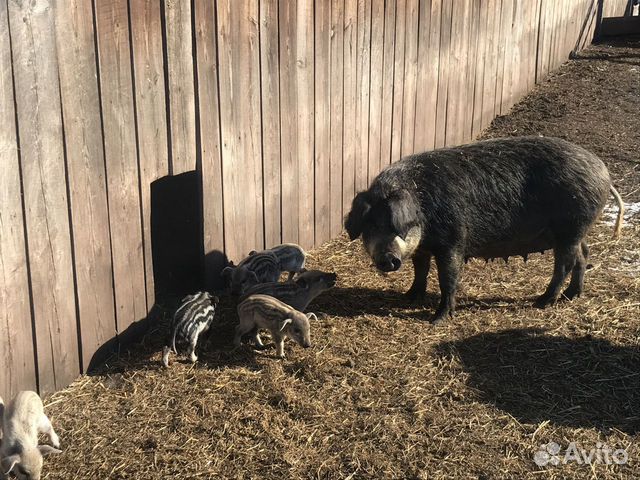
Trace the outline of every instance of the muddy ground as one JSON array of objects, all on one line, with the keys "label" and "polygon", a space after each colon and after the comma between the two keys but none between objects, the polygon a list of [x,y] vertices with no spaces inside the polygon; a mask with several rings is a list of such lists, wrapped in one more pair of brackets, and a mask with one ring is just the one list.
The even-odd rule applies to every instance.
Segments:
[{"label": "muddy ground", "polygon": [[[311,253],[310,266],[338,272],[339,286],[312,305],[321,318],[313,327],[314,349],[304,350],[288,342],[285,362],[273,358],[273,351],[232,350],[229,346],[235,319],[227,304],[195,365],[175,361],[168,371],[159,367],[159,332],[153,332],[133,352],[111,362],[98,374],[82,377],[69,388],[49,398],[47,408],[63,442],[64,454],[47,459],[45,479],[290,478],[633,478],[640,476],[640,268],[640,216],[631,206],[621,241],[611,241],[612,227],[601,221],[587,239],[593,248],[584,297],[542,311],[531,307],[532,299],[543,291],[551,275],[552,255],[533,255],[526,264],[520,259],[491,263],[471,261],[464,270],[457,317],[435,328],[426,323],[437,301],[437,279],[432,270],[425,307],[408,306],[401,295],[411,282],[412,269],[385,276],[372,271],[359,243],[338,239]],[[560,136],[598,153],[608,165],[615,183],[628,205],[640,201],[640,38],[592,46],[559,70],[514,108],[512,114],[496,119],[484,137],[536,134]],[[573,441],[605,462],[605,448],[626,449],[626,465],[536,464],[533,457],[554,461],[554,445],[540,452],[550,442],[558,443],[560,461]]]}]

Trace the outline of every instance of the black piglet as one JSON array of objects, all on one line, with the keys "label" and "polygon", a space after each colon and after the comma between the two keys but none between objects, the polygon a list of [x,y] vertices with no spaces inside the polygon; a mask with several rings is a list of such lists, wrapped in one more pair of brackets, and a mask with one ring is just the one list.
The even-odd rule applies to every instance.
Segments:
[{"label": "black piglet", "polygon": [[197,357],[195,351],[199,335],[208,330],[213,320],[219,299],[207,292],[200,292],[183,298],[181,304],[174,314],[170,330],[166,340],[163,350],[162,364],[168,368],[170,352],[177,353],[176,344],[180,345],[187,344],[189,351],[189,357],[192,362],[197,362]]}]

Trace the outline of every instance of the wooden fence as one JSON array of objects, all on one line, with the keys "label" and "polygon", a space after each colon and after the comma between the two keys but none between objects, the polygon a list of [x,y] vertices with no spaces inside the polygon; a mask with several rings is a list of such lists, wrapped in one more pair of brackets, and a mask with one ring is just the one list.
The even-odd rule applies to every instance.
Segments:
[{"label": "wooden fence", "polygon": [[[195,259],[197,271],[205,254],[221,250],[234,260],[253,249],[291,241],[309,248],[338,235],[351,200],[383,167],[409,153],[469,141],[568,57],[569,52],[590,43],[600,0],[161,0],[0,0],[0,392],[6,397],[25,387],[49,393],[66,385],[90,366],[95,354],[145,316],[156,299],[159,265],[154,229],[163,224],[178,237],[185,228],[199,235],[194,247],[177,249],[168,274],[181,258]],[[182,189],[160,188],[166,182],[192,174]],[[196,209],[194,226],[181,209]],[[611,10],[626,2],[615,0],[604,4]],[[154,189],[166,195],[154,205]],[[177,213],[164,217],[175,204]]]}]

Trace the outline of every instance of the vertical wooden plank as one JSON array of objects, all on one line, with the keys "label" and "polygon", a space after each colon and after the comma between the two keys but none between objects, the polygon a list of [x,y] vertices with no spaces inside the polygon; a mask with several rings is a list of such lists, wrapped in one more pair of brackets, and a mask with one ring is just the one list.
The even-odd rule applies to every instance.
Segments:
[{"label": "vertical wooden plank", "polygon": [[343,230],[342,223],[344,209],[343,204],[343,129],[344,107],[344,70],[343,66],[344,46],[344,13],[345,9],[344,0],[331,0],[331,30],[330,53],[331,57],[330,102],[331,117],[330,122],[331,165],[330,170],[330,225],[332,238],[338,235]]},{"label": "vertical wooden plank", "polygon": [[357,17],[357,45],[356,55],[357,59],[356,74],[357,78],[356,89],[356,125],[355,188],[357,192],[367,189],[369,122],[370,72],[371,12],[371,0],[358,0]]},{"label": "vertical wooden plank", "polygon": [[195,106],[191,18],[191,1],[185,0],[178,1],[172,0],[164,0],[164,9],[166,30],[168,85],[171,145],[171,165],[173,175],[196,169]]},{"label": "vertical wooden plank", "polygon": [[405,18],[405,66],[403,88],[403,115],[402,128],[401,155],[404,156],[414,153],[415,116],[416,100],[417,69],[418,51],[419,17],[419,0],[407,0]]},{"label": "vertical wooden plank", "polygon": [[0,377],[0,390],[6,398],[12,398],[18,391],[26,389],[36,390],[37,384],[33,345],[32,319],[30,307],[26,247],[21,191],[20,170],[15,120],[12,61],[11,56],[7,2],[0,2],[0,86],[0,161],[2,165],[0,172],[0,361],[3,367],[3,373]]},{"label": "vertical wooden plank", "polygon": [[355,192],[355,171],[356,139],[355,135],[356,115],[356,91],[357,77],[356,73],[357,57],[357,0],[344,0],[343,65],[344,82],[343,87],[344,103],[343,110],[344,114],[343,127],[343,215],[348,215]]},{"label": "vertical wooden plank", "polygon": [[403,110],[404,73],[405,51],[405,37],[406,5],[406,0],[397,0],[396,5],[395,44],[394,59],[395,62],[394,67],[393,112],[391,133],[391,162],[398,161],[402,156],[402,132]]},{"label": "vertical wooden plank", "polygon": [[[197,65],[200,152],[202,173],[203,207],[203,226],[205,259],[211,251],[224,251],[224,230],[222,168],[219,116],[220,104],[218,94],[218,79],[216,15],[214,3],[208,0],[195,0],[194,5]],[[207,262],[205,266],[206,286],[216,285],[216,279],[211,276],[217,274],[222,265],[214,265]],[[279,195],[279,173],[277,183],[277,190]],[[278,153],[278,169],[279,167],[279,151]],[[279,236],[279,220],[277,226]]]},{"label": "vertical wooden plank", "polygon": [[489,4],[488,0],[480,0],[479,4],[478,19],[478,26],[476,38],[477,46],[475,78],[474,82],[473,115],[471,133],[472,138],[476,138],[482,130],[484,109],[483,105],[484,95],[484,85],[485,71],[488,61],[487,41],[489,34],[489,19],[493,15],[489,11]]},{"label": "vertical wooden plank", "polygon": [[91,2],[72,0],[56,5],[56,33],[59,61],[60,93],[63,111],[67,164],[75,256],[74,265],[76,278],[82,359],[82,365],[86,370],[94,353],[104,344],[115,336],[115,316],[111,253],[102,130],[95,53],[95,39],[93,27]]},{"label": "vertical wooden plank", "polygon": [[510,33],[507,39],[507,44],[509,47],[508,72],[504,87],[507,93],[504,108],[505,113],[509,111],[514,104],[519,93],[521,55],[520,51],[523,43],[522,30],[522,24],[523,20],[522,11],[522,0],[514,0],[512,14],[511,18]]},{"label": "vertical wooden plank", "polygon": [[479,31],[481,16],[480,8],[481,6],[481,0],[470,0],[469,11],[469,19],[468,50],[466,83],[467,101],[467,105],[463,107],[464,125],[463,142],[467,142],[473,138],[473,124],[475,113],[474,107],[477,72],[483,67],[479,44],[481,40],[479,37]]},{"label": "vertical wooden plank", "polygon": [[[262,182],[260,102],[260,80],[258,34],[258,0],[218,0],[217,7],[220,113],[224,208],[224,233],[227,256],[236,261],[253,249],[263,248]],[[283,175],[296,179],[290,162],[283,170]],[[287,215],[293,215],[292,206],[287,210]]]},{"label": "vertical wooden plank", "polygon": [[271,247],[281,243],[281,207],[280,130],[280,112],[279,49],[278,0],[263,0],[260,4],[260,42],[261,76],[262,128],[264,209],[264,224],[265,246]]},{"label": "vertical wooden plank", "polygon": [[557,36],[556,34],[557,16],[557,2],[551,1],[549,6],[548,15],[547,17],[549,42],[547,53],[548,57],[548,61],[547,74],[554,70],[555,66],[555,56]]},{"label": "vertical wooden plank", "polygon": [[484,90],[483,101],[483,119],[482,124],[483,128],[489,126],[495,115],[496,97],[496,90],[498,58],[500,23],[500,13],[502,0],[488,0],[488,8],[490,13],[488,19],[487,40],[486,44],[487,50],[487,62],[485,66],[485,70],[483,86]]},{"label": "vertical wooden plank", "polygon": [[448,87],[449,81],[449,59],[451,47],[452,19],[452,2],[455,0],[443,0],[441,15],[441,23],[439,43],[438,91],[436,105],[435,147],[438,148],[445,146],[445,139],[447,120]]},{"label": "vertical wooden plank", "polygon": [[380,171],[391,162],[391,159],[393,106],[394,84],[395,48],[396,10],[396,1],[386,1],[384,9],[384,36],[383,59],[383,83],[381,123],[380,156]]},{"label": "vertical wooden plank", "polygon": [[311,247],[314,241],[314,202],[313,198],[314,184],[314,129],[313,28],[313,4],[302,0],[290,1],[282,0],[279,5],[280,27],[280,74],[282,169],[283,241],[298,243],[306,248]]},{"label": "vertical wooden plank", "polygon": [[76,307],[74,296],[70,294],[74,289],[71,242],[65,172],[62,123],[53,9],[48,1],[23,2],[11,0],[9,4],[9,17],[13,58],[18,125],[30,267],[40,392],[51,392],[71,381],[79,371]]},{"label": "vertical wooden plank", "polygon": [[315,200],[315,244],[320,244],[330,239],[330,163],[331,147],[330,140],[331,124],[330,97],[331,61],[330,57],[331,45],[331,2],[315,2],[315,100]]},{"label": "vertical wooden plank", "polygon": [[547,15],[549,0],[540,0],[541,4],[539,14],[539,26],[536,61],[536,83],[540,83],[545,76],[548,68],[548,61],[547,48],[548,34]]},{"label": "vertical wooden plank", "polygon": [[[140,175],[145,262],[147,299],[149,306],[155,302],[151,242],[151,201],[150,186],[153,181],[168,174],[169,170],[168,158],[167,127],[162,39],[162,27],[160,3],[155,0],[130,0],[130,9],[133,62],[135,86],[136,118],[138,133],[138,148]],[[213,134],[208,132],[206,142]]]},{"label": "vertical wooden plank", "polygon": [[368,138],[368,168],[367,185],[371,182],[380,171],[380,161],[381,149],[383,88],[384,76],[384,36],[385,4],[384,0],[373,0],[371,16],[372,20],[371,33],[371,70],[370,97],[369,127]]},{"label": "vertical wooden plank", "polygon": [[106,168],[116,307],[117,329],[119,333],[125,331],[131,323],[146,317],[146,306],[142,232],[136,143],[134,127],[135,119],[134,115],[127,5],[126,0],[116,0],[111,2],[96,1],[96,19],[97,27]]},{"label": "vertical wooden plank", "polygon": [[433,0],[429,2],[421,2],[420,25],[419,68],[418,73],[417,94],[416,129],[415,139],[416,143],[416,149],[429,150],[434,149],[437,120],[437,107],[440,52],[441,21],[442,13],[442,0]]},{"label": "vertical wooden plank", "polygon": [[[511,29],[511,23],[513,7],[513,0],[502,0],[502,5],[500,17],[500,28],[498,54],[497,79],[496,82],[496,105],[495,109],[496,115],[501,114],[505,114],[508,103],[507,98],[508,89],[511,45],[509,44],[509,40]],[[507,83],[505,89],[505,78]]]},{"label": "vertical wooden plank", "polygon": [[467,18],[466,11],[467,0],[454,0],[452,11],[451,38],[451,47],[449,61],[448,89],[446,122],[445,145],[450,146],[462,143],[462,133],[464,123],[463,110],[466,106],[465,75],[467,57],[466,32],[466,22]]},{"label": "vertical wooden plank", "polygon": [[471,129],[471,125],[473,117],[473,92],[475,76],[475,53],[476,42],[474,37],[478,12],[474,10],[474,0],[466,0],[464,3],[464,14],[463,59],[462,94],[461,102],[459,105],[459,126],[460,132],[458,135],[459,143],[464,143],[470,141]]}]

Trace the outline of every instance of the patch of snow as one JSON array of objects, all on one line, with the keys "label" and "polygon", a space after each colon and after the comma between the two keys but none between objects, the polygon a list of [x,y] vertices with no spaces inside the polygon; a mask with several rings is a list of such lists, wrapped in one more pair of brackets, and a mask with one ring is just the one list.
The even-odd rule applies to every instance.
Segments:
[{"label": "patch of snow", "polygon": [[[633,203],[624,203],[625,209],[623,226],[624,228],[624,223],[640,223],[640,202]],[[618,213],[618,207],[615,203],[606,206],[603,213],[603,222],[607,225],[614,226]]]}]

